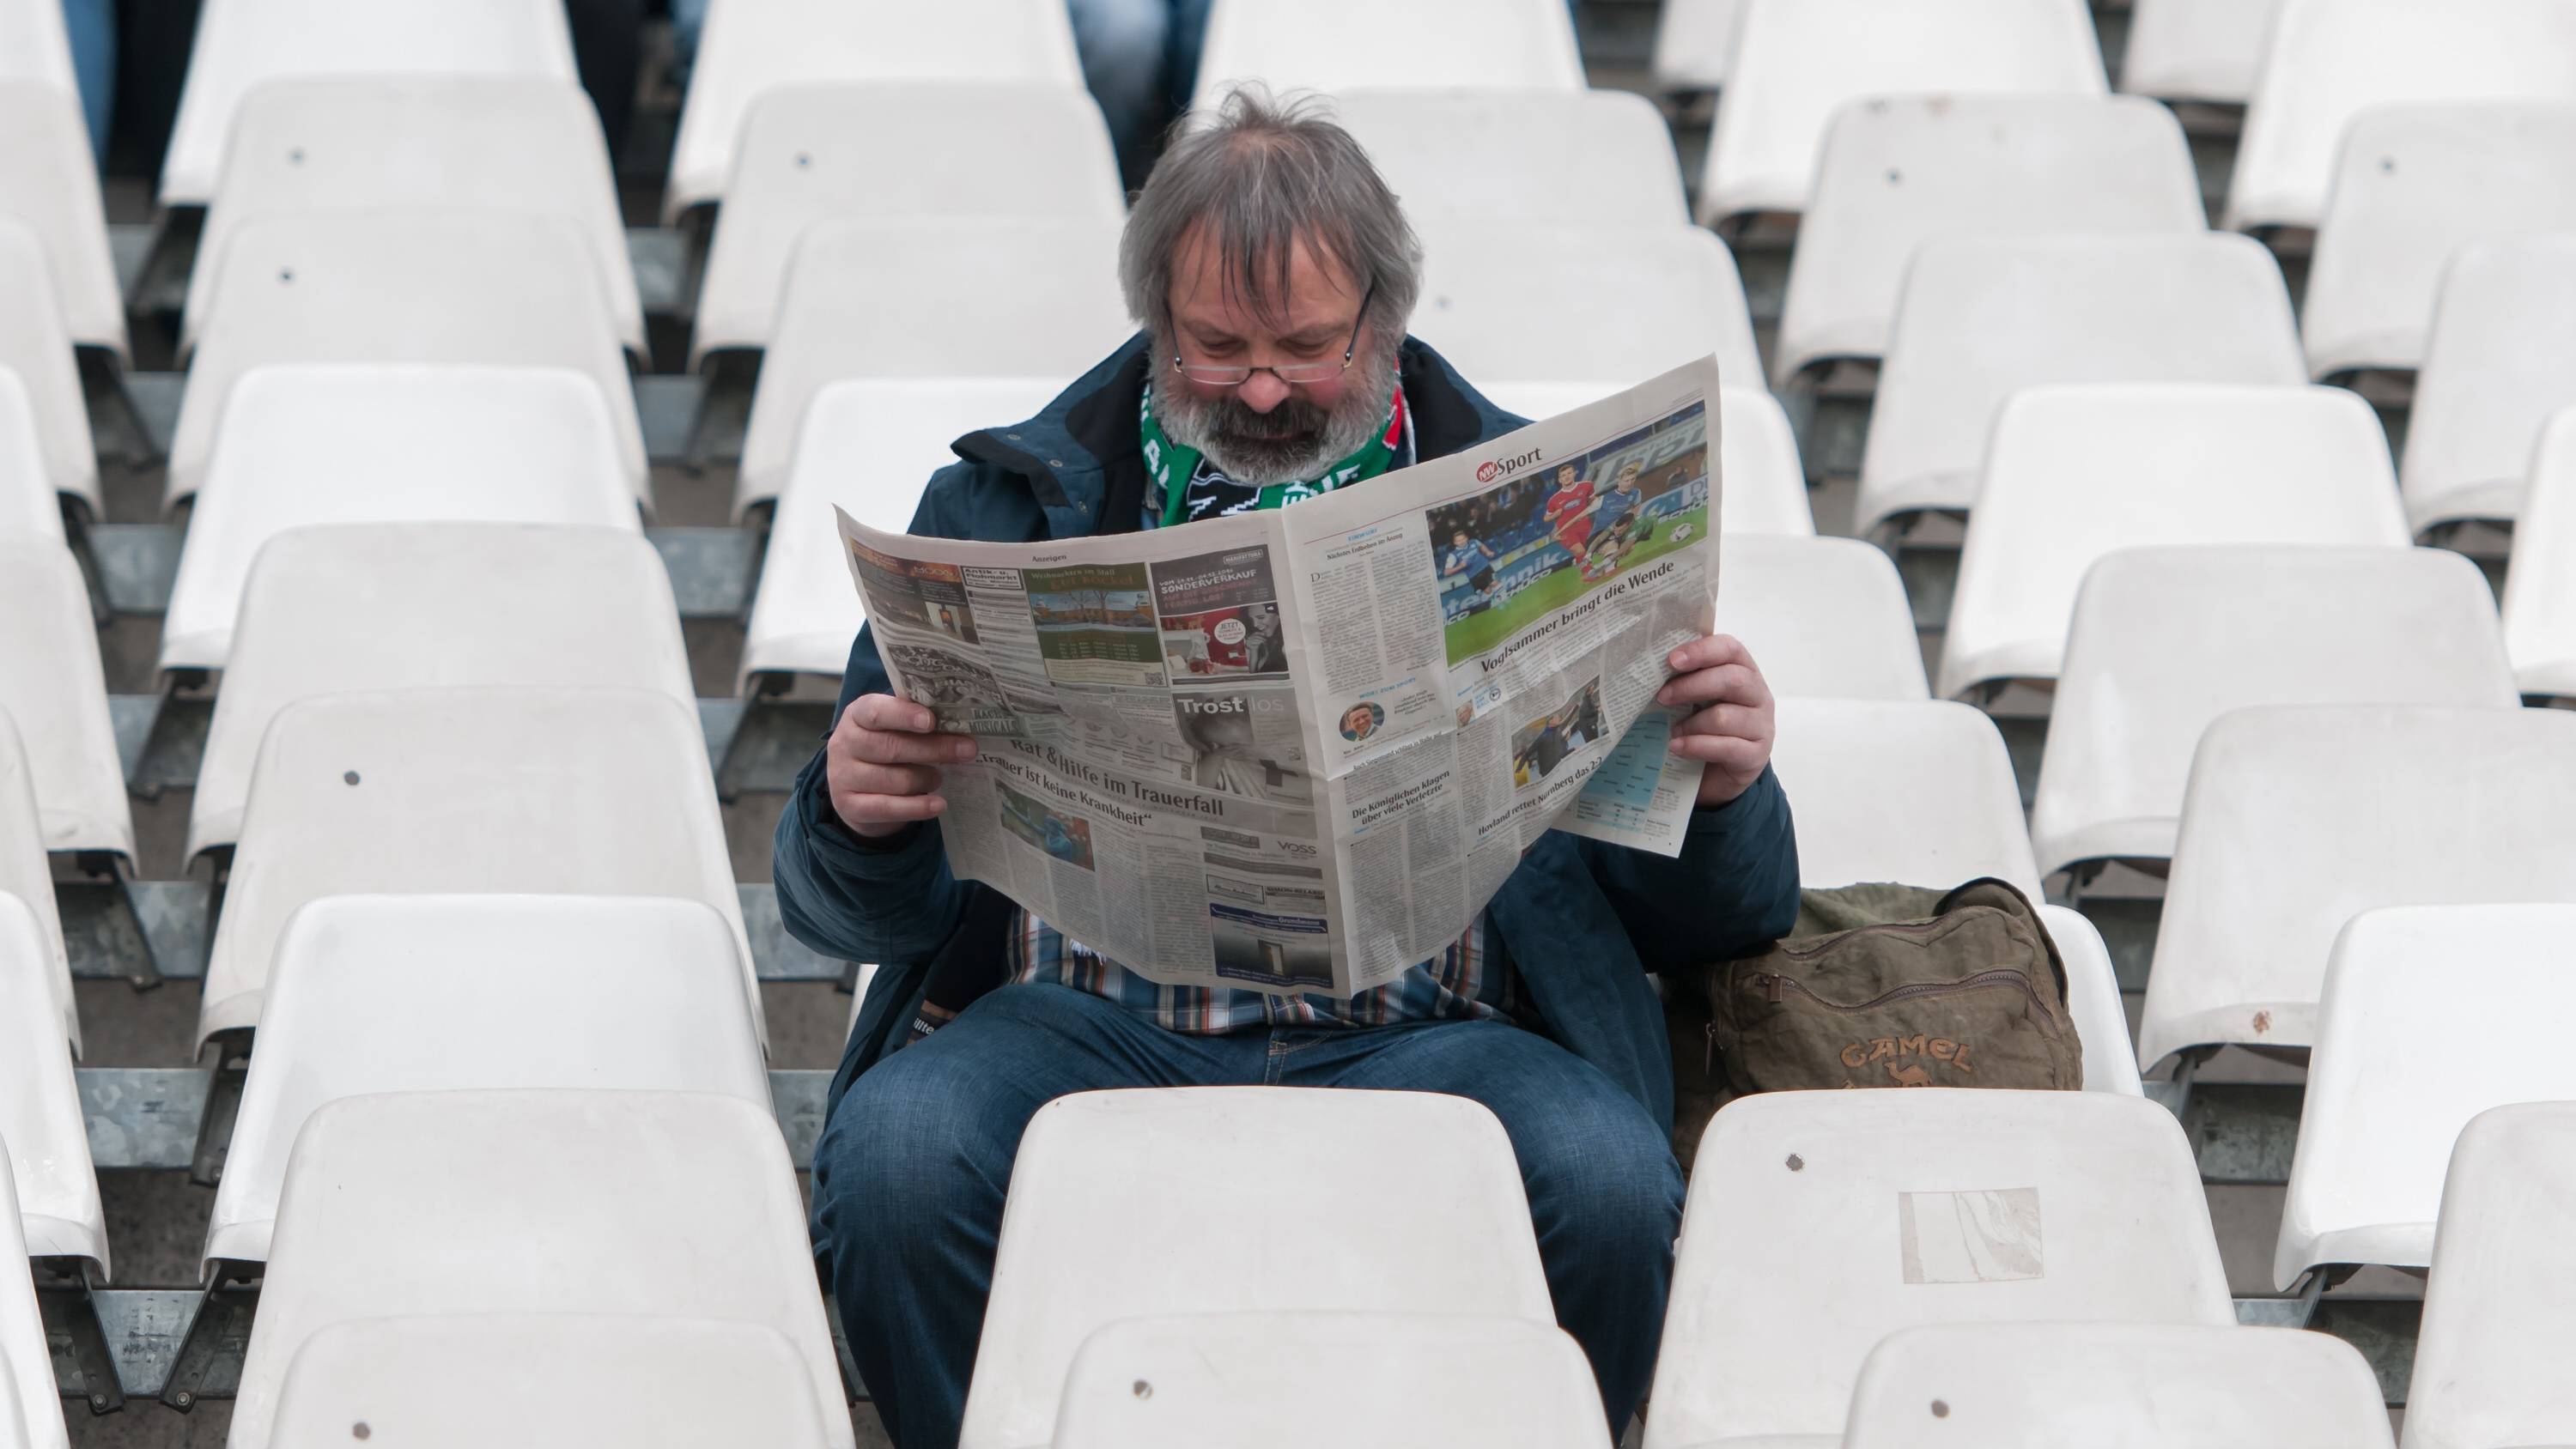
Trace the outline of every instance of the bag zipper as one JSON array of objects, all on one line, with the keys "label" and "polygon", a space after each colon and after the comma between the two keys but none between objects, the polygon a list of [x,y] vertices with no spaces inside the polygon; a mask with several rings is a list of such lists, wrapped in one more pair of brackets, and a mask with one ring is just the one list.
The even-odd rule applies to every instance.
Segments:
[{"label": "bag zipper", "polygon": [[1802,981],[1776,973],[1757,973],[1746,980],[1764,990],[1768,1003],[1780,1004],[1785,989],[1794,990],[1814,1003],[1829,1010],[1848,1013],[1864,1012],[1900,1001],[1929,994],[2007,983],[2017,986],[2037,1005],[2045,1005],[2025,973],[2011,968],[1995,968],[1946,982],[1919,982],[1902,985],[1861,1003],[1842,1003],[1826,998]]},{"label": "bag zipper", "polygon": [[1778,954],[1789,959],[1808,959],[1855,937],[1874,935],[1930,936],[1954,924],[1944,917],[1930,920],[1903,922],[1888,922],[1850,928],[1818,937],[1811,944],[1801,947],[1782,942],[1776,947]]}]

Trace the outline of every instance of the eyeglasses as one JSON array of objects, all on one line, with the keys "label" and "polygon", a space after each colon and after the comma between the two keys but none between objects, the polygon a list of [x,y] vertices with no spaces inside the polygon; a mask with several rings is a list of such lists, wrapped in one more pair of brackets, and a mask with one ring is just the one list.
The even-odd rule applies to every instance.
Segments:
[{"label": "eyeglasses", "polygon": [[1358,335],[1366,320],[1377,287],[1374,280],[1366,291],[1343,355],[1338,362],[1278,365],[1266,367],[1233,367],[1184,364],[1176,355],[1173,360],[1174,371],[1191,381],[1207,386],[1234,387],[1246,383],[1255,372],[1267,371],[1282,382],[1291,385],[1311,385],[1331,380],[1347,370],[1353,363]]}]

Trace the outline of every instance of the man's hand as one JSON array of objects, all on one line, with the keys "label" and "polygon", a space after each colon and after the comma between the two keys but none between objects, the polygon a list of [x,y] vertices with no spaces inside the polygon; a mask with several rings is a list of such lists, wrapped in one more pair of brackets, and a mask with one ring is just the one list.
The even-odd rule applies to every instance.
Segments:
[{"label": "man's hand", "polygon": [[1759,778],[1771,756],[1775,733],[1773,696],[1748,650],[1734,637],[1718,633],[1674,649],[1667,661],[1676,674],[1656,695],[1660,703],[1699,707],[1676,726],[1669,748],[1678,755],[1707,762],[1696,801],[1705,808],[1733,801]]},{"label": "man's hand", "polygon": [[938,764],[971,761],[978,749],[973,738],[961,735],[932,733],[936,718],[930,708],[883,693],[859,697],[843,712],[826,746],[826,778],[830,802],[847,827],[862,837],[880,838],[943,813],[947,802],[935,792],[942,781]]}]

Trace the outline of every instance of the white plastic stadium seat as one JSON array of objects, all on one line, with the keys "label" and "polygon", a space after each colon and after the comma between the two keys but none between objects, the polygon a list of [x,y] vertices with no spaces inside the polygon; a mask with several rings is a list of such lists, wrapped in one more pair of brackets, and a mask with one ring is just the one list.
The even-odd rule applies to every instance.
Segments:
[{"label": "white plastic stadium seat", "polygon": [[[746,117],[759,98],[776,89],[811,83],[874,80],[953,80],[1042,85],[1077,91],[1083,80],[1065,7],[1056,0],[947,0],[925,6],[894,0],[726,0],[710,7],[693,67],[670,170],[663,217],[668,224],[692,208],[724,200]],[[908,127],[897,133],[908,144],[920,138]]]},{"label": "white plastic stadium seat", "polygon": [[66,329],[44,248],[36,234],[24,226],[0,218],[0,370],[16,374],[33,412],[36,440],[51,489],[82,501],[94,518],[101,510],[96,454],[72,340]]},{"label": "white plastic stadium seat", "polygon": [[1723,86],[1730,66],[1744,0],[1663,0],[1652,54],[1651,71],[1657,83],[1668,90],[1714,90]]},{"label": "white plastic stadium seat", "polygon": [[2576,900],[2576,838],[2563,807],[2576,793],[2576,714],[2549,711],[2373,706],[2265,706],[2226,714],[2208,727],[2194,759],[2138,1037],[2142,1069],[2186,1048],[2224,1044],[2302,1047],[2316,1043],[2319,994],[2333,940],[2353,914],[2373,907]]},{"label": "white plastic stadium seat", "polygon": [[[0,150],[0,221],[15,221],[32,229],[44,245],[67,331],[78,346],[104,349],[122,360],[128,352],[123,300],[110,251],[96,164],[78,98],[48,81],[7,79],[6,58],[0,58],[0,134],[11,138]],[[29,0],[0,0],[0,4],[25,3]]]},{"label": "white plastic stadium seat", "polygon": [[2013,394],[1998,411],[1962,553],[1939,672],[1938,693],[1954,699],[1995,681],[2056,678],[2081,583],[2092,562],[2117,549],[2239,543],[2378,545],[2398,550],[2409,543],[2383,431],[2367,404],[2340,388],[2162,387],[2032,387]]},{"label": "white plastic stadium seat", "polygon": [[0,0],[0,78],[14,80],[29,79],[47,82],[67,92],[76,92],[77,80],[72,64],[62,6],[51,0]]},{"label": "white plastic stadium seat", "polygon": [[2441,524],[2470,519],[2517,518],[2541,431],[2555,413],[2576,403],[2576,235],[2461,246],[2443,274],[2430,339],[2415,387],[2400,478],[2411,525],[2419,535]]},{"label": "white plastic stadium seat", "polygon": [[45,849],[35,791],[18,734],[4,711],[0,711],[0,897],[14,897],[31,909],[51,964],[50,988],[64,1032],[75,1054],[80,1050],[81,1039],[48,855]]},{"label": "white plastic stadium seat", "polygon": [[1843,1449],[2185,1449],[2392,1449],[2388,1414],[2370,1364],[2352,1345],[2330,1335],[2291,1329],[2140,1323],[1982,1323],[1921,1326],[1893,1333],[1871,1352],[1860,1371]]},{"label": "white plastic stadium seat", "polygon": [[191,807],[186,857],[238,841],[260,742],[279,711],[301,699],[354,690],[526,685],[648,689],[695,708],[694,688],[666,567],[657,551],[632,530],[512,523],[398,523],[332,524],[287,531],[263,549],[247,583],[240,644],[227,658]]},{"label": "white plastic stadium seat", "polygon": [[2492,1108],[2469,1121],[2450,1157],[2407,1401],[2405,1449],[2488,1449],[2494,1445],[2576,1444],[2576,1387],[2564,1372],[2564,1347],[2576,1330],[2576,1252],[2565,1229],[2567,1203],[2576,1199],[2576,1103],[2559,1101]]},{"label": "white plastic stadium seat", "polygon": [[358,1319],[328,1324],[310,1333],[288,1366],[277,1397],[270,1449],[344,1449],[359,1424],[389,1444],[474,1446],[478,1449],[550,1449],[573,1443],[617,1444],[627,1449],[698,1449],[718,1443],[776,1449],[824,1449],[829,1442],[810,1368],[792,1339],[766,1324],[665,1316],[511,1313]]},{"label": "white plastic stadium seat", "polygon": [[2005,880],[2035,902],[2042,898],[2011,761],[1999,730],[1984,713],[1954,702],[1788,698],[1778,701],[1774,768],[1796,810],[1800,882],[1811,889],[1881,881],[1945,889],[1985,875]]},{"label": "white plastic stadium seat", "polygon": [[2143,1096],[2119,982],[2107,945],[2089,920],[2072,908],[2042,904],[2034,896],[2033,903],[2050,938],[2057,949],[2066,973],[2066,1009],[2082,1047],[2083,1090]]},{"label": "white plastic stadium seat", "polygon": [[2124,92],[2171,100],[2243,105],[2250,95],[2280,0],[2133,0],[2119,88]]},{"label": "white plastic stadium seat", "polygon": [[0,541],[38,541],[61,545],[66,541],[60,503],[46,471],[37,419],[25,384],[15,371],[0,363]]},{"label": "white plastic stadium seat", "polygon": [[[1816,532],[1805,475],[1792,426],[1779,400],[1756,386],[1720,386],[1721,535],[1757,534],[1811,536]],[[1470,383],[1497,405],[1523,418],[1548,419],[1616,392],[1629,384],[1608,382],[1492,382],[1474,378]]]},{"label": "white plastic stadium seat", "polygon": [[1826,537],[1772,537],[1721,530],[1717,629],[1745,641],[1775,696],[1907,700],[1929,699],[1915,619],[1896,568],[1885,552],[1860,540]]},{"label": "white plastic stadium seat", "polygon": [[[1437,1313],[1499,1316],[1555,1324],[1520,1173],[1499,1122],[1480,1103],[1430,1093],[1237,1087],[1095,1091],[1061,1098],[1040,1109],[1026,1131],[1013,1170],[981,1340],[959,1440],[964,1449],[999,1449],[1048,1441],[1068,1370],[1085,1338],[1108,1322],[1152,1314],[1269,1310]],[[1312,1238],[1242,1231],[1247,1222],[1366,1224],[1319,1253]],[[1211,1253],[1225,1262],[1223,1273],[1204,1271]]]},{"label": "white plastic stadium seat", "polygon": [[226,665],[246,580],[262,548],[286,530],[323,524],[455,521],[576,525],[638,533],[641,525],[609,405],[592,379],[568,369],[402,364],[269,365],[246,372],[233,388],[217,432],[218,444],[190,521],[162,631],[162,669],[218,669]]},{"label": "white plastic stadium seat", "polygon": [[1451,219],[1420,224],[1425,253],[1423,290],[1410,327],[1468,378],[1557,383],[1608,381],[1605,394],[1714,353],[1724,382],[1759,388],[1763,377],[1742,281],[1724,243],[1697,227],[1607,228],[1537,222],[1500,227]]},{"label": "white plastic stadium seat", "polygon": [[2300,313],[2311,375],[2322,378],[2357,369],[2414,369],[2424,361],[2444,267],[2462,245],[2576,230],[2576,95],[2563,105],[2417,105],[2377,108],[2360,113],[2348,127],[2318,237]]},{"label": "white plastic stadium seat", "polygon": [[[56,1014],[58,963],[44,926],[25,900],[0,893],[0,1055],[0,1148],[5,1148],[25,1238],[24,1254],[83,1258],[94,1264],[102,1280],[109,1272],[109,1250],[99,1186],[93,1168],[73,1062]],[[21,1256],[0,1257],[0,1274],[21,1271]]]},{"label": "white plastic stadium seat", "polygon": [[[611,162],[596,110],[584,91],[569,79],[545,76],[366,76],[296,78],[266,82],[247,92],[240,103],[197,251],[196,275],[212,277],[231,234],[244,222],[295,212],[428,208],[485,209],[559,215],[574,224],[589,245],[622,343],[639,358],[647,355],[642,312]],[[182,341],[192,346],[202,322],[202,297],[191,292]]]},{"label": "white plastic stadium seat", "polygon": [[2159,860],[2172,855],[2193,750],[2209,723],[2230,710],[2261,705],[2363,703],[2512,708],[2520,704],[2497,624],[2493,594],[2475,566],[2449,551],[2371,547],[2224,545],[2117,550],[2092,564],[2075,606],[2031,817],[2035,853],[2044,875],[2090,860]]},{"label": "white plastic stadium seat", "polygon": [[2042,384],[2183,382],[2295,386],[2307,381],[2286,287],[2272,255],[2247,237],[2225,235],[1941,239],[1922,245],[1908,274],[1877,392],[1856,503],[1856,531],[1865,535],[1907,512],[1971,507],[1995,414],[2013,391]]},{"label": "white plastic stadium seat", "polygon": [[1643,96],[1614,90],[1356,90],[1335,98],[1334,118],[1360,142],[1412,221],[1443,216],[1490,222],[1515,198],[1543,198],[1549,215],[1594,226],[1687,224],[1689,217],[1669,124]]},{"label": "white plastic stadium seat", "polygon": [[1645,1439],[1646,1449],[1670,1449],[1743,1435],[1815,1435],[1820,1446],[1836,1445],[1864,1358],[1887,1333],[1927,1323],[2087,1320],[2233,1326],[2235,1318],[2192,1151],[2171,1112],[2144,1099],[2102,1093],[1981,1090],[1784,1092],[1740,1097],[1719,1111],[1702,1137],[1681,1237]]},{"label": "white plastic stadium seat", "polygon": [[2503,637],[2521,688],[2526,694],[2563,698],[2576,697],[2576,406],[2560,412],[2545,434],[2534,461],[2533,480],[2523,518],[2514,530],[2511,561],[2503,593]]},{"label": "white plastic stadium seat", "polygon": [[245,1354],[231,1428],[232,1443],[268,1446],[282,1378],[308,1338],[335,1323],[406,1316],[496,1313],[586,1314],[618,1319],[699,1318],[766,1326],[790,1338],[807,1369],[828,1444],[844,1449],[854,1443],[788,1152],[770,1112],[735,1098],[702,1093],[508,1090],[401,1093],[342,1099],[319,1108],[304,1125],[290,1160],[256,1321]]},{"label": "white plastic stadium seat", "polygon": [[[0,1321],[0,1449],[67,1449],[68,1436],[51,1364],[51,1349],[30,1273],[7,1267],[24,1262],[29,1246],[22,1233],[14,1191],[6,1181],[0,1181],[0,1270]],[[3,9],[11,0],[0,0]]]},{"label": "white plastic stadium seat", "polygon": [[1580,1346],[1561,1329],[1516,1318],[1381,1313],[1249,1312],[1135,1318],[1105,1326],[1085,1339],[1066,1377],[1052,1449],[1199,1449],[1220,1442],[1238,1449],[1303,1449],[1326,1444],[1354,1449],[1417,1449],[1430,1445],[1473,1445],[1483,1449],[1610,1449],[1596,1381]]},{"label": "white plastic stadium seat", "polygon": [[2331,954],[2274,1264],[2275,1282],[2287,1291],[2312,1267],[2355,1264],[2421,1268],[2431,1264],[2444,1174],[2459,1134],[2473,1116],[2491,1107],[2567,1097],[2567,1082],[2554,1059],[2557,1026],[2576,1005],[2576,974],[2564,966],[2565,943],[2576,926],[2576,898],[2565,904],[2435,906],[2363,911],[2343,927]]},{"label": "white plastic stadium seat", "polygon": [[1809,365],[1840,357],[1877,358],[1885,353],[1906,268],[1923,240],[1959,234],[2192,233],[2207,229],[2199,187],[2183,132],[2167,107],[2141,98],[2074,95],[1878,97],[1841,108],[1824,140],[1814,194],[1801,223],[1781,317],[1773,376],[1784,383]]},{"label": "white plastic stadium seat", "polygon": [[832,511],[836,506],[868,526],[899,533],[908,528],[930,475],[958,459],[950,443],[978,430],[1003,427],[1035,414],[1062,389],[1063,379],[956,379],[866,378],[835,382],[814,396],[788,486],[778,500],[739,665],[741,681],[772,673],[841,675],[865,613]]},{"label": "white plastic stadium seat", "polygon": [[328,894],[505,892],[686,897],[713,905],[740,932],[740,907],[696,711],[658,692],[630,689],[463,688],[342,693],[303,699],[280,710],[262,742],[226,898],[211,948],[196,1041],[255,1025],[277,940],[296,907]]},{"label": "white plastic stadium seat", "polygon": [[[968,218],[1118,224],[1126,214],[1119,174],[1101,111],[1085,91],[1052,86],[937,80],[805,86],[767,92],[745,117],[731,180],[708,257],[691,340],[694,362],[723,349],[761,349],[775,337],[781,320],[781,288],[798,243],[816,224],[840,220],[877,222]],[[896,276],[866,279],[870,286],[905,288],[917,279]]]},{"label": "white plastic stadium seat", "polygon": [[2315,227],[2325,214],[2339,147],[2356,115],[2368,107],[2420,101],[2576,101],[2576,9],[2554,0],[2305,0],[2282,0],[2251,94],[2230,186],[2224,221],[2230,228]]},{"label": "white plastic stadium seat", "polygon": [[1277,94],[1296,90],[1339,91],[1392,86],[1580,90],[1587,85],[1568,8],[1547,0],[1412,0],[1397,6],[1368,0],[1215,0],[1207,25],[1192,107],[1212,109],[1237,82],[1260,81]]},{"label": "white plastic stadium seat", "polygon": [[1745,213],[1804,211],[1812,195],[1817,163],[1833,113],[1848,101],[1891,94],[2029,92],[2100,95],[2107,91],[2098,41],[2084,0],[1955,0],[1933,7],[1910,0],[1746,0],[1700,187],[1699,218],[1712,224]]},{"label": "white plastic stadium seat", "polygon": [[325,1102],[371,1093],[493,1088],[564,1088],[709,1092],[769,1107],[769,1087],[752,1015],[757,988],[725,917],[696,900],[562,896],[345,896],[317,899],[293,914],[279,941],[261,1026],[205,1242],[205,1260],[265,1261],[290,1149],[303,1123]]},{"label": "white plastic stadium seat", "polygon": [[561,217],[497,211],[380,211],[286,215],[244,224],[234,231],[213,277],[170,455],[167,499],[174,503],[194,493],[205,479],[233,384],[252,368],[278,363],[408,363],[571,368],[590,376],[614,418],[620,461],[639,499],[648,497],[642,435],[627,367],[592,251],[573,223]]},{"label": "white plastic stadium seat", "polygon": [[13,720],[35,782],[44,846],[48,852],[97,851],[132,858],[134,839],[125,780],[109,711],[105,680],[89,593],[76,558],[59,542],[0,542],[0,712]]},{"label": "white plastic stadium seat", "polygon": [[735,514],[776,497],[786,485],[809,402],[824,385],[846,377],[1079,377],[1121,344],[1132,332],[1115,276],[1119,225],[1109,221],[1008,223],[967,219],[904,223],[837,223],[811,228],[790,263],[780,303],[781,324],[764,354],[737,475]]}]

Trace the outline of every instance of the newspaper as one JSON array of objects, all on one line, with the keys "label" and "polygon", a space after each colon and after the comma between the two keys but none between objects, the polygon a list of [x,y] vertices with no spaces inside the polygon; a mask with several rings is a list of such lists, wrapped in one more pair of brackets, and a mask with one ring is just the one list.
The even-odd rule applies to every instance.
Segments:
[{"label": "newspaper", "polygon": [[941,830],[956,875],[988,883],[1084,945],[1157,982],[1347,996],[1379,986],[1455,942],[1549,828],[1676,855],[1701,773],[1665,747],[1677,713],[1654,702],[1672,648],[1711,631],[1717,566],[1717,370],[1711,358],[1482,446],[1279,509],[1092,539],[1000,544],[887,534],[839,517],[843,543],[895,690],[980,742],[976,760],[946,769]]}]

